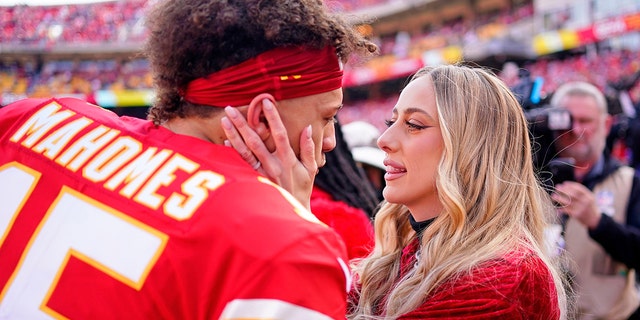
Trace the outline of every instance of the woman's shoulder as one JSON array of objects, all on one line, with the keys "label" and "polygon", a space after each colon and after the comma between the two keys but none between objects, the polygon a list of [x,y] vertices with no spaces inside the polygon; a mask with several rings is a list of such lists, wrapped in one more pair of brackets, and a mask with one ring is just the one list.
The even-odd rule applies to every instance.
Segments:
[{"label": "woman's shoulder", "polygon": [[559,317],[558,295],[553,276],[548,266],[538,254],[528,249],[520,249],[509,252],[497,259],[482,264],[470,274],[471,282],[482,283],[481,279],[486,279],[485,284],[494,288],[496,298],[517,307],[527,319],[532,318],[536,319],[542,316],[546,319],[551,319]]},{"label": "woman's shoulder", "polygon": [[462,316],[466,313],[477,315],[485,314],[497,318],[551,319],[559,317],[558,299],[553,278],[547,266],[538,255],[528,250],[516,250],[505,254],[500,257],[480,264],[469,272],[459,274],[443,284],[429,297],[420,309],[428,314],[436,310],[443,311],[449,316]]},{"label": "woman's shoulder", "polygon": [[532,290],[538,292],[547,291],[551,288],[555,288],[553,277],[548,267],[538,254],[528,249],[518,249],[506,253],[499,257],[480,264],[465,275],[461,275],[458,282],[466,282],[470,285],[479,284],[477,285],[492,287],[497,291],[509,296],[528,295]]},{"label": "woman's shoulder", "polygon": [[474,268],[467,274],[461,274],[452,280],[454,287],[459,286],[472,288],[477,287],[496,292],[501,296],[515,296],[528,294],[531,290],[540,291],[547,291],[550,286],[554,287],[553,279],[550,271],[547,266],[539,256],[530,250],[524,249],[510,251],[499,257],[480,264]]}]

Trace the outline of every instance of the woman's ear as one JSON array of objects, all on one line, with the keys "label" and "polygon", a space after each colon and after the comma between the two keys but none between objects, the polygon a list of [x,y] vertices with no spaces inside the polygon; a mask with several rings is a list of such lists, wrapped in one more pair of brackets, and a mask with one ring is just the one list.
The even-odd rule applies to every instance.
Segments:
[{"label": "woman's ear", "polygon": [[247,112],[247,122],[251,128],[256,129],[261,122],[264,126],[268,128],[268,124],[263,115],[263,101],[266,99],[270,100],[275,106],[275,98],[271,94],[265,93],[261,93],[253,98],[249,105]]}]

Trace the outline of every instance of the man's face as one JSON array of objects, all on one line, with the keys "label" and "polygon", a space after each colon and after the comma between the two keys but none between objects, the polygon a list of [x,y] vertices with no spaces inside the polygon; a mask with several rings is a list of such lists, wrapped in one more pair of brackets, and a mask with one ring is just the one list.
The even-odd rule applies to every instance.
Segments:
[{"label": "man's face", "polygon": [[586,95],[569,95],[560,101],[559,106],[568,110],[571,114],[573,121],[573,126],[571,130],[558,132],[555,147],[561,157],[571,157],[575,159],[577,163],[592,163],[596,161],[604,150],[607,135],[609,131],[611,121],[609,115],[598,107],[594,98]]},{"label": "man's face", "polygon": [[326,162],[324,154],[334,149],[336,145],[334,121],[337,113],[342,106],[343,94],[341,89],[337,89],[329,92],[304,97],[285,100],[278,102],[278,109],[283,123],[287,130],[289,139],[296,156],[300,158],[300,137],[302,132],[307,126],[311,125],[312,129],[312,136],[315,146],[315,158],[319,167],[323,166]]}]

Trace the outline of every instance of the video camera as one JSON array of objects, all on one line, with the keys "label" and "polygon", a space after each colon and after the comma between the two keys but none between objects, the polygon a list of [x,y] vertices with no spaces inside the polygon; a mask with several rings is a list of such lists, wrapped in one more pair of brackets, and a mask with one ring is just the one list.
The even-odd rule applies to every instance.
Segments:
[{"label": "video camera", "polygon": [[547,105],[545,106],[539,107],[525,112],[525,116],[531,128],[534,132],[545,133],[556,131],[570,130],[572,127],[572,118],[570,112],[563,108]]},{"label": "video camera", "polygon": [[543,169],[547,170],[550,162],[555,158],[557,152],[554,146],[555,133],[559,131],[570,130],[573,124],[572,118],[570,112],[565,109],[548,105],[544,105],[539,107],[525,111],[525,116],[529,125],[533,146],[534,165],[538,170]]},{"label": "video camera", "polygon": [[519,74],[520,81],[517,85],[511,88],[518,100],[523,110],[530,129],[532,140],[533,159],[535,168],[541,175],[541,179],[547,183],[552,183],[552,187],[563,181],[569,180],[573,180],[573,166],[571,161],[567,159],[556,159],[557,152],[553,144],[557,132],[571,129],[573,125],[571,113],[567,110],[562,108],[550,105],[540,96],[543,80],[541,77],[531,78],[530,74],[525,70],[521,70]]}]

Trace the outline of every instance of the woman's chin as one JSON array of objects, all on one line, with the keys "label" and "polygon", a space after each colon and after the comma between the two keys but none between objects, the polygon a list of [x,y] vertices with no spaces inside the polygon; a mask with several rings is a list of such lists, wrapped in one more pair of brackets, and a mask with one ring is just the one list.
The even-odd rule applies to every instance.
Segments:
[{"label": "woman's chin", "polygon": [[391,188],[387,186],[383,191],[383,196],[385,200],[389,203],[396,204],[402,204],[402,198]]}]

